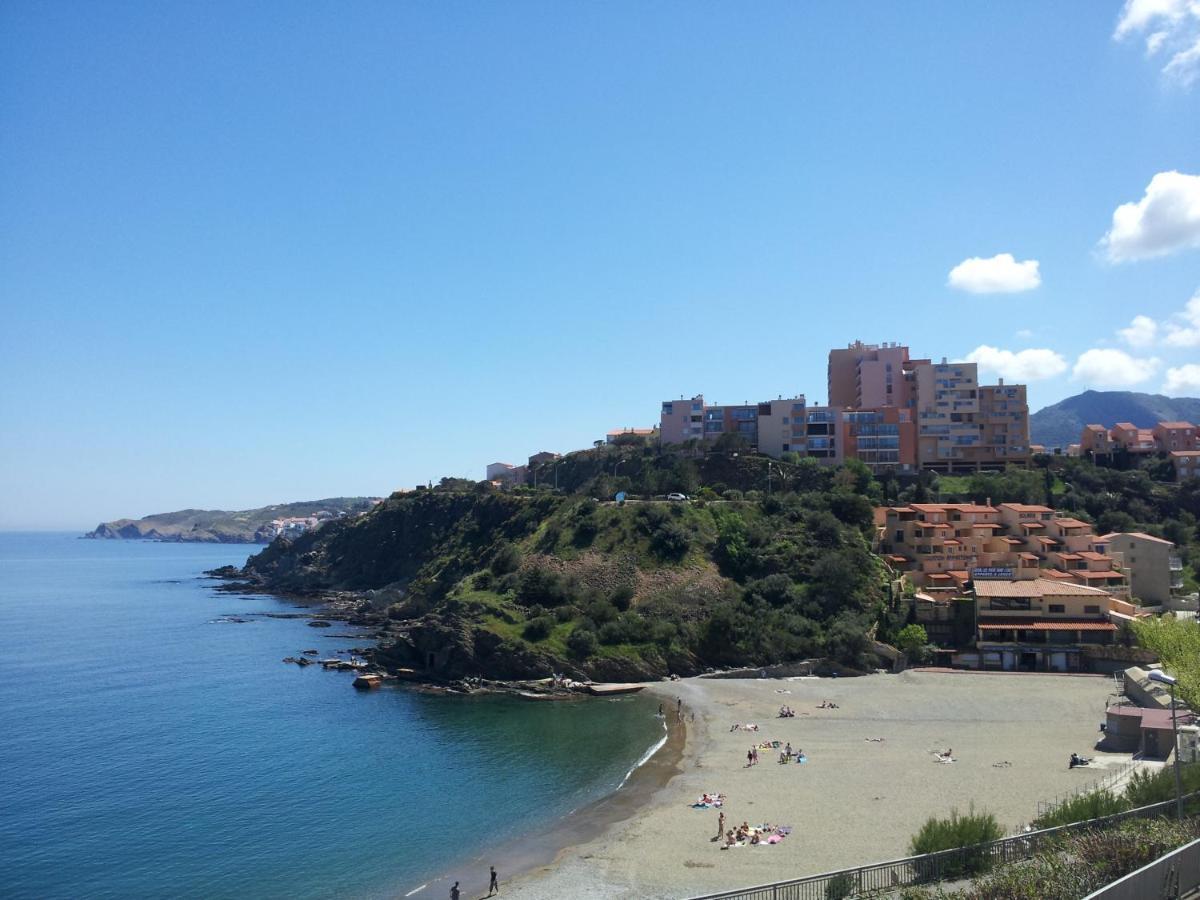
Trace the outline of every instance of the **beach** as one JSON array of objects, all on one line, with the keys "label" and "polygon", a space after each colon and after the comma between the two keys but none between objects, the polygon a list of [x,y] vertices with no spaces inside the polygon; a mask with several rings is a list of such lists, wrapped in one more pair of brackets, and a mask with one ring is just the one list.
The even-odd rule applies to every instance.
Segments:
[{"label": "beach", "polygon": [[[1102,778],[1103,768],[1067,769],[1070,752],[1092,755],[1113,683],[1108,676],[912,671],[900,674],[837,679],[692,679],[648,685],[673,717],[677,698],[682,699],[686,728],[672,730],[676,759],[659,769],[660,779],[631,780],[622,791],[636,794],[636,803],[625,802],[597,836],[561,850],[555,859],[503,884],[504,896],[535,900],[572,896],[676,898],[797,877],[906,856],[910,838],[927,817],[970,806],[994,813],[1007,833],[1017,831],[1037,815],[1038,802]],[[723,792],[727,828],[743,822],[791,826],[793,832],[777,845],[722,848],[716,837],[719,810],[691,808],[703,792]],[[759,764],[747,768],[747,749],[770,739],[788,743],[807,756],[806,764],[778,764],[778,751],[759,750]],[[1129,756],[1099,754],[1100,765],[1124,763]],[[734,723],[759,725],[758,732],[729,731]],[[939,762],[935,752],[952,748],[954,763]],[[795,718],[776,718],[784,704],[797,711]],[[838,708],[818,708],[828,699]]]}]

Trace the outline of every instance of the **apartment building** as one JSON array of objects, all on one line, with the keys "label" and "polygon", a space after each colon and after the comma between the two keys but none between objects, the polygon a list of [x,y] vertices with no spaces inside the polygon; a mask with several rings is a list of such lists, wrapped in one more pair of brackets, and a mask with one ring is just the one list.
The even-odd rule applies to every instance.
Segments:
[{"label": "apartment building", "polygon": [[1128,581],[1119,557],[1111,555],[1107,541],[1096,536],[1088,524],[1074,518],[1061,516],[1049,507],[1011,503],[994,506],[987,504],[915,504],[877,509],[877,550],[895,571],[905,574],[919,589],[965,594],[968,584],[982,577],[1021,581],[1039,579],[1086,585],[1123,597],[1128,595]]},{"label": "apartment building", "polygon": [[1157,448],[1162,452],[1200,450],[1200,427],[1187,422],[1179,421],[1157,423],[1151,431]]},{"label": "apartment building", "polygon": [[846,348],[830,350],[828,361],[828,398],[830,406],[847,408],[908,407],[910,399],[909,383],[904,376],[905,368],[910,365],[909,348],[894,342],[877,345],[856,341]]},{"label": "apartment building", "polygon": [[1176,481],[1180,481],[1189,478],[1200,478],[1200,450],[1178,450],[1170,452],[1168,457],[1174,468]]},{"label": "apartment building", "polygon": [[686,444],[690,440],[704,440],[704,414],[705,406],[703,394],[699,394],[688,400],[683,398],[673,401],[664,401],[661,406],[660,421],[660,441],[664,444]]},{"label": "apartment building", "polygon": [[1183,591],[1182,561],[1175,551],[1175,545],[1170,541],[1140,532],[1109,533],[1102,538],[1115,553],[1120,553],[1129,576],[1131,596],[1146,605],[1167,605]]},{"label": "apartment building", "polygon": [[910,408],[888,407],[846,410],[842,414],[842,451],[845,457],[858,459],[877,472],[889,468],[904,472],[916,469],[917,452],[916,427]]},{"label": "apartment building", "polygon": [[809,406],[803,396],[735,406],[707,406],[702,395],[661,404],[660,439],[664,444],[682,444],[695,439],[712,441],[727,433],[738,433],[761,452],[775,457],[792,451],[827,463],[856,457],[876,470],[908,471],[926,468],[950,473],[1028,464],[1030,458],[1028,408],[1024,385],[979,385],[975,363],[934,363],[927,359],[910,359],[908,347],[896,343],[866,344],[859,342],[829,352],[828,370],[829,406]]},{"label": "apartment building", "polygon": [[1089,647],[1113,645],[1118,627],[1111,619],[1117,601],[1104,589],[1043,578],[1030,580],[997,580],[979,579],[974,582],[977,622],[975,653],[959,654],[955,662],[986,669],[1064,672],[1087,670],[1086,652]]},{"label": "apartment building", "polygon": [[807,453],[807,433],[806,426],[807,404],[803,394],[789,398],[780,398],[759,404],[757,419],[758,450],[777,459],[787,452]]}]

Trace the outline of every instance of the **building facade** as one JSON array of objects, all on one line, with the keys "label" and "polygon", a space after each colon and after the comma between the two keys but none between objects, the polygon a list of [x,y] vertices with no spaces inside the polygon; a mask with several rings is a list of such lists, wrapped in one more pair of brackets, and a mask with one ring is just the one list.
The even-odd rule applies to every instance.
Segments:
[{"label": "building facade", "polygon": [[1141,603],[1149,605],[1169,605],[1174,597],[1182,592],[1183,587],[1181,558],[1175,553],[1175,545],[1170,541],[1140,532],[1107,534],[1102,539],[1116,553],[1120,553],[1129,576],[1130,595]]}]

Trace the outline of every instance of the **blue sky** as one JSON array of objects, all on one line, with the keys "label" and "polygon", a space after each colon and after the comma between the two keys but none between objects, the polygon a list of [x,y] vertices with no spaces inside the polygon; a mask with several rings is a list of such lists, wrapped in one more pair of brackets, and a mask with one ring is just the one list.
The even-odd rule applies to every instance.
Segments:
[{"label": "blue sky", "polygon": [[1106,2],[1070,3],[317,3],[6,3],[0,6],[0,527],[90,527],[100,520],[195,506],[235,508],[339,494],[380,494],[445,474],[482,476],[485,463],[586,446],[611,427],[652,425],[661,400],[697,392],[722,403],[800,393],[824,401],[826,351],[854,340],[907,342],[916,355],[975,359],[1028,384],[1034,409],[1089,387],[1200,395],[1200,299],[1200,200],[1200,11],[1185,0]]}]

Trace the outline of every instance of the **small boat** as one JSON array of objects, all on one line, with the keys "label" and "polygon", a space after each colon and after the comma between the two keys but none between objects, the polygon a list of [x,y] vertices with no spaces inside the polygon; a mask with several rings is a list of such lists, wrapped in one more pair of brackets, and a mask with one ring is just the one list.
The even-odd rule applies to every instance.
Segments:
[{"label": "small boat", "polygon": [[610,696],[636,693],[644,690],[645,685],[640,684],[616,683],[610,684],[591,684],[586,686],[587,692],[593,695],[600,696]]},{"label": "small boat", "polygon": [[380,687],[383,680],[381,675],[374,673],[361,673],[353,680],[353,685],[356,689],[367,690]]},{"label": "small boat", "polygon": [[560,701],[573,699],[572,695],[560,693],[555,694],[524,691],[518,691],[516,695],[523,699],[537,701]]}]

